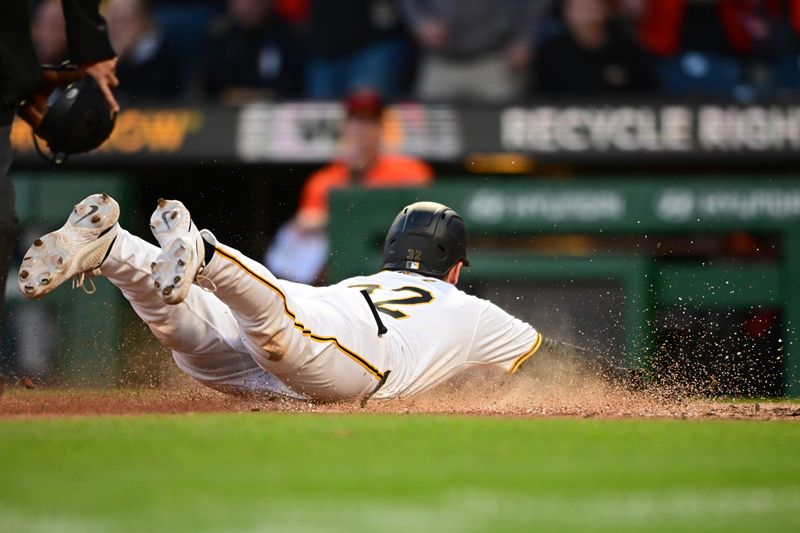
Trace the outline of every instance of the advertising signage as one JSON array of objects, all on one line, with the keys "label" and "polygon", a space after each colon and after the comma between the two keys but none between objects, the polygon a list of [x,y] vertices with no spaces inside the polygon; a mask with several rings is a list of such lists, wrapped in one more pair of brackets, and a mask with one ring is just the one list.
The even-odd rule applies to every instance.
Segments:
[{"label": "advertising signage", "polygon": [[[755,105],[708,103],[691,104],[657,103],[642,105],[579,104],[546,104],[497,108],[481,108],[403,103],[390,106],[384,115],[383,144],[387,151],[406,154],[437,163],[460,163],[477,154],[522,154],[544,162],[573,164],[612,163],[618,166],[659,161],[727,163],[740,162],[762,163],[766,154],[773,161],[800,161],[800,104],[774,102]],[[239,107],[215,106],[160,108],[130,108],[122,111],[109,142],[89,156],[75,158],[86,164],[156,164],[194,163],[288,164],[297,163],[322,164],[338,156],[344,110],[336,103],[256,103]],[[11,134],[18,162],[23,165],[39,161],[33,146],[30,129],[18,119]]]}]

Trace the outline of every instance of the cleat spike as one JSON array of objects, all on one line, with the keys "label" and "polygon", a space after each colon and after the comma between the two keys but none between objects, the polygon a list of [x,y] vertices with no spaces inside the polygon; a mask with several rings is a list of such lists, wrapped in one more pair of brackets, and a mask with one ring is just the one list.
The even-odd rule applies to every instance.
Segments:
[{"label": "cleat spike", "polygon": [[152,267],[151,279],[161,285],[156,287],[158,293],[165,303],[172,305],[182,302],[187,296],[196,277],[203,267],[203,247],[198,228],[193,224],[188,210],[180,201],[160,199],[157,207],[150,219],[153,234],[161,247],[161,251],[156,260],[156,265]]},{"label": "cleat spike", "polygon": [[72,278],[79,280],[72,287],[80,287],[90,292],[83,284],[83,274],[92,272],[100,266],[117,234],[118,204],[108,195],[95,194],[87,197],[72,207],[68,218],[64,226],[35,240],[24,256],[18,275],[18,288],[25,297],[37,298],[45,295]]}]

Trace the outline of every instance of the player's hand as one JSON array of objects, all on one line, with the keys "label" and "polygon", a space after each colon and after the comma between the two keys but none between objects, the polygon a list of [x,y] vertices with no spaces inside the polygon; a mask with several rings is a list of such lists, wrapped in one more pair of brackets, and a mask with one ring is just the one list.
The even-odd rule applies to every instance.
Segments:
[{"label": "player's hand", "polygon": [[120,107],[113,94],[111,89],[116,88],[119,84],[115,71],[118,57],[92,63],[87,63],[79,65],[78,67],[82,74],[90,76],[96,81],[111,108],[115,112],[119,112]]}]

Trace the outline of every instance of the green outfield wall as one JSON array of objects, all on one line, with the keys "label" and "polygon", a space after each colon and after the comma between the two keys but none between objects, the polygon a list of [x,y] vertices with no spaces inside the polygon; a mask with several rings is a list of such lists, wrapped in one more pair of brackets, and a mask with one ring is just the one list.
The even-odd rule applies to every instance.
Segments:
[{"label": "green outfield wall", "polygon": [[465,219],[472,239],[485,242],[493,237],[522,241],[536,235],[646,236],[656,240],[665,235],[723,234],[738,231],[780,235],[783,253],[773,261],[750,262],[717,260],[660,260],[648,251],[624,253],[606,253],[602,250],[578,256],[560,256],[536,254],[518,250],[492,250],[488,245],[475,250],[465,279],[514,279],[537,282],[560,281],[614,281],[621,287],[624,301],[623,319],[626,355],[646,365],[653,348],[654,312],[663,306],[729,309],[776,308],[781,311],[783,328],[784,388],[788,395],[800,396],[800,223],[800,179],[754,177],[746,179],[658,180],[629,178],[582,181],[478,181],[474,179],[441,183],[429,189],[363,190],[344,190],[331,193],[331,260],[329,273],[333,281],[379,268],[382,241],[390,221],[403,206],[420,199],[438,201],[457,209]]},{"label": "green outfield wall", "polygon": [[[422,198],[443,202],[458,210],[466,218],[472,241],[472,266],[464,273],[465,284],[527,282],[585,287],[599,284],[617,291],[621,299],[619,318],[622,349],[631,362],[646,364],[654,350],[657,310],[665,308],[778,309],[781,313],[785,392],[800,397],[800,179],[755,177],[732,180],[716,177],[701,180],[632,178],[552,181],[524,180],[487,181],[471,177],[462,181],[442,181],[431,189],[369,190],[344,190],[331,193],[331,258],[328,271],[331,281],[379,269],[382,241],[390,221],[404,205]],[[101,278],[95,298],[67,287],[38,302],[21,299],[10,282],[8,309],[12,320],[6,324],[5,340],[25,329],[26,354],[49,353],[46,374],[72,382],[107,385],[116,381],[122,364],[120,344],[134,317],[121,294]],[[655,240],[674,235],[717,235],[740,231],[779,236],[782,244],[779,255],[770,261],[665,260],[641,249],[600,249],[578,255],[536,253],[524,245],[533,236],[611,236],[622,241],[628,236]],[[60,226],[75,200],[102,189],[126,205],[136,205],[137,180],[118,174],[18,174],[14,176],[23,242]],[[133,230],[146,232],[141,214],[123,209],[121,224]],[[23,318],[30,327],[19,328]],[[522,246],[507,246],[518,241]]]}]

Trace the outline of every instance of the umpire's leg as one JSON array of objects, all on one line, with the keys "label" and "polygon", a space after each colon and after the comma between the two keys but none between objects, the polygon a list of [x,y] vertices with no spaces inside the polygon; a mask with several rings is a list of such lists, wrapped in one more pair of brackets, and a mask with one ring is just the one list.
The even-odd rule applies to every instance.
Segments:
[{"label": "umpire's leg", "polygon": [[[4,300],[7,275],[15,248],[17,233],[17,220],[14,203],[15,199],[13,186],[7,173],[12,161],[13,155],[10,140],[10,126],[2,126],[0,130],[0,332],[4,331],[2,322],[5,315]],[[0,356],[0,369],[14,363]],[[2,336],[0,336],[0,347],[2,347]]]}]

